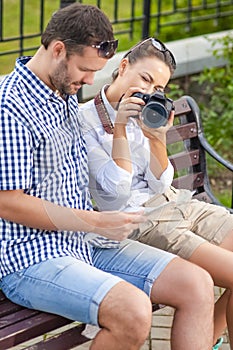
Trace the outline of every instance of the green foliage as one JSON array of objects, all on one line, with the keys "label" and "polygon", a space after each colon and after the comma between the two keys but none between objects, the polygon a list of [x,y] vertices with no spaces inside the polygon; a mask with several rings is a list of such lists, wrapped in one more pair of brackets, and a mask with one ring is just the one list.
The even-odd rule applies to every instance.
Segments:
[{"label": "green foliage", "polygon": [[233,162],[232,144],[233,128],[233,35],[228,35],[220,39],[213,40],[212,44],[213,50],[213,56],[220,60],[224,59],[226,63],[224,66],[207,68],[195,79],[201,87],[202,101],[200,105],[202,114],[202,119],[206,137],[211,145],[224,157]]},{"label": "green foliage", "polygon": [[175,83],[172,81],[171,80],[166,88],[166,92],[165,90],[167,97],[168,97],[174,100],[176,100],[182,96],[183,94],[184,96],[184,91],[182,87],[177,83]]},{"label": "green foliage", "polygon": [[224,190],[226,191],[213,191],[213,192],[220,202],[221,203],[225,206],[229,208],[231,208],[231,198],[229,196],[229,190]]}]

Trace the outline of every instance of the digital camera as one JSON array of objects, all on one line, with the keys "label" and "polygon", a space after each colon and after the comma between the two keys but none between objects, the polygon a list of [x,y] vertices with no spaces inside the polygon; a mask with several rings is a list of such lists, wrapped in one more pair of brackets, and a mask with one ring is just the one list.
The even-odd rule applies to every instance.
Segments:
[{"label": "digital camera", "polygon": [[132,95],[133,96],[140,98],[144,101],[146,105],[142,108],[141,115],[141,119],[145,125],[149,127],[150,128],[158,128],[167,124],[167,121],[171,112],[174,108],[173,101],[165,96],[164,92],[158,91],[156,91],[156,92],[150,95],[151,94],[144,94],[140,92],[137,92]]}]

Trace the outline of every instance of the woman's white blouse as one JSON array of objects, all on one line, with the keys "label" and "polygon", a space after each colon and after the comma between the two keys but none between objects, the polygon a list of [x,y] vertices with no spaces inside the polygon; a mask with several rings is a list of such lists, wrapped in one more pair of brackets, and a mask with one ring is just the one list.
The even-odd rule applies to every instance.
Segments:
[{"label": "woman's white blouse", "polygon": [[[100,210],[125,210],[129,211],[136,210],[147,200],[155,194],[163,193],[172,183],[174,172],[172,165],[169,160],[168,166],[159,179],[156,178],[150,170],[149,164],[150,156],[149,144],[148,140],[143,134],[140,128],[132,117],[127,125],[127,138],[129,143],[133,168],[132,174],[117,166],[111,156],[113,135],[105,132],[96,110],[93,99],[81,106],[79,116],[88,150],[88,160],[90,176],[90,191],[97,205]],[[108,102],[105,95],[103,87],[101,92],[104,103],[113,124],[115,120],[116,112]]]}]

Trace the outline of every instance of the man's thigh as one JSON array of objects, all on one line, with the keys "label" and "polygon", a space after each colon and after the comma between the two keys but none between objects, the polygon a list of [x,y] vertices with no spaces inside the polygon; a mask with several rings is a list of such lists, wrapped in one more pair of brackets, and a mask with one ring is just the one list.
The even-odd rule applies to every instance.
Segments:
[{"label": "man's thigh", "polygon": [[118,249],[103,249],[95,248],[93,254],[93,262],[96,267],[113,275],[117,276],[141,289],[149,296],[150,296],[152,285],[168,264],[175,256],[174,255],[156,248],[145,245],[139,242],[127,239],[123,241]]},{"label": "man's thigh", "polygon": [[8,298],[18,304],[31,308],[58,314],[71,319],[87,323],[98,324],[98,309],[101,302],[112,287],[121,281],[124,280],[134,285],[144,291],[149,295],[154,282],[168,264],[175,256],[173,255],[131,240],[126,240],[121,243],[120,248],[116,249],[109,249],[93,248],[93,266],[71,257],[62,257],[48,260],[7,276],[3,278],[1,287]]},{"label": "man's thigh", "polygon": [[2,281],[2,290],[10,300],[26,307],[49,312],[61,315],[70,319],[86,323],[98,324],[98,311],[99,305],[109,290],[122,279],[104,272],[94,267],[72,257],[67,256],[51,259],[35,265],[23,270],[4,277]]}]

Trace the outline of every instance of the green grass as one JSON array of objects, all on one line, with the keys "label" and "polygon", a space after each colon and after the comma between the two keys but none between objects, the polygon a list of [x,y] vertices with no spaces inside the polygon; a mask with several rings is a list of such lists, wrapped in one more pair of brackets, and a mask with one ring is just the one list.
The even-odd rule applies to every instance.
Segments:
[{"label": "green grass", "polygon": [[[24,16],[24,25],[23,29],[24,35],[31,35],[37,33],[39,37],[31,39],[24,39],[24,48],[35,47],[39,47],[40,43],[40,0],[26,0],[23,14]],[[20,21],[20,8],[18,0],[4,0],[3,3],[3,39],[12,39],[19,35]],[[6,74],[12,70],[15,63],[15,59],[19,56],[17,53],[8,55],[0,56],[0,75]],[[60,0],[45,1],[44,13],[45,15],[43,28],[46,24],[54,11],[58,9],[60,5]],[[20,48],[20,44],[19,40],[13,40],[8,42],[0,42],[0,52],[3,53],[4,52],[16,50]],[[34,50],[24,53],[30,55],[36,51]]]},{"label": "green grass", "polygon": [[[162,28],[161,33],[157,33],[157,19],[155,15],[158,13],[157,1],[151,1],[151,12],[155,16],[151,19],[150,28],[150,35],[158,36],[163,41],[169,41],[176,40],[187,37],[233,28],[233,22],[229,19],[222,18],[218,23],[212,19],[193,23],[190,29],[187,24],[173,25],[179,21],[187,19],[187,0],[181,0],[177,6],[177,11],[173,10],[173,1],[169,0],[163,0],[160,11],[162,12],[161,23],[166,26]],[[134,10],[131,7],[132,0],[118,0],[118,5],[117,20],[121,19],[120,23],[113,24],[114,31],[119,40],[119,51],[126,50],[142,38],[142,23],[143,1],[135,1]],[[37,38],[31,39],[25,39],[24,46],[26,48],[32,47],[37,48],[40,44],[40,0],[24,0],[24,24],[23,31],[26,36],[35,33],[39,34]],[[19,0],[3,0],[3,38],[12,38],[19,35],[20,21],[19,23],[20,13]],[[4,56],[0,56],[0,75],[6,74],[12,70],[18,53]],[[45,17],[44,19],[43,28],[45,27],[52,13],[60,7],[60,0],[44,0]],[[112,22],[115,19],[114,6],[115,1],[111,0],[100,0],[101,8]],[[192,15],[196,18],[205,14],[214,14],[217,9],[197,10],[197,6],[202,6],[203,1],[197,0],[192,1],[193,11]],[[2,53],[11,50],[19,49],[20,45],[19,39],[6,43],[0,42],[0,52]],[[83,4],[97,5],[97,0],[83,0]],[[130,29],[130,25],[132,25],[132,37],[129,33],[119,34]],[[209,0],[207,5],[216,4],[215,0]],[[136,19],[133,23],[129,21],[133,14]],[[30,55],[34,53],[35,49],[24,53]],[[228,8],[233,11],[233,4]],[[127,20],[127,23],[122,23],[122,20]]]},{"label": "green grass", "polygon": [[231,198],[229,198],[229,191],[225,190],[224,192],[215,192],[215,195],[222,204],[227,207],[231,207]]}]

